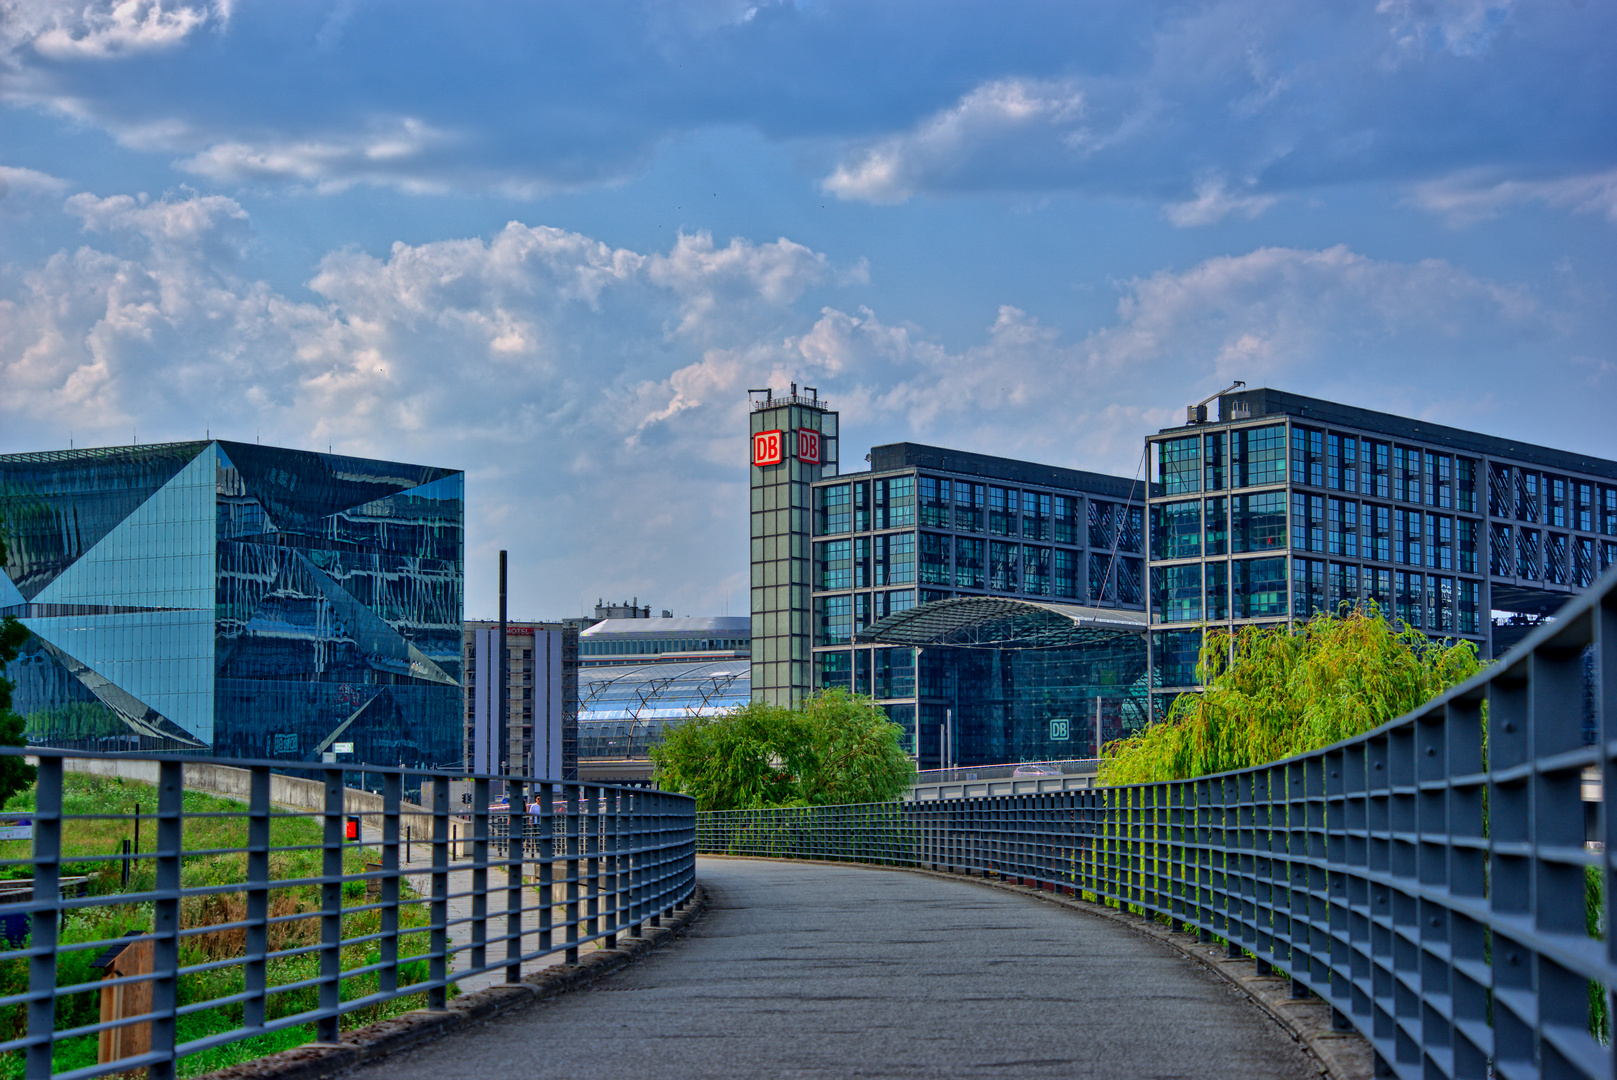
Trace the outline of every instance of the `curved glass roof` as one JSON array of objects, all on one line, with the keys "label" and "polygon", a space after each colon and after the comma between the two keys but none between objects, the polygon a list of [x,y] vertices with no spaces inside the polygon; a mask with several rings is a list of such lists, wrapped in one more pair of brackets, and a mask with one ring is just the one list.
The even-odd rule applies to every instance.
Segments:
[{"label": "curved glass roof", "polygon": [[999,597],[959,597],[927,603],[880,619],[856,634],[856,641],[865,644],[1001,648],[1059,648],[1110,641],[1121,635],[1142,634],[1149,628],[1146,614],[1139,612]]},{"label": "curved glass roof", "polygon": [[751,698],[750,661],[746,658],[716,661],[639,664],[579,669],[579,757],[644,757],[647,748],[665,726],[699,716],[712,715],[746,704]]}]

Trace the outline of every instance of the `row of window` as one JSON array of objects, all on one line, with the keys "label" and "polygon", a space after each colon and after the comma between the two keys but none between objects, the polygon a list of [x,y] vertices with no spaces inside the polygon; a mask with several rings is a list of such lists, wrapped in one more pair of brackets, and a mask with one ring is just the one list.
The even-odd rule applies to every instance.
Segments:
[{"label": "row of window", "polygon": [[1202,433],[1151,442],[1151,475],[1150,490],[1152,496],[1182,494],[1284,483],[1286,479],[1286,425],[1277,424],[1227,431]]},{"label": "row of window", "polygon": [[[918,521],[925,528],[951,528],[966,532],[1079,545],[1087,540],[1088,546],[1140,551],[1142,509],[1104,500],[921,475],[919,479]],[[907,527],[917,522],[916,479],[910,476],[823,486],[815,489],[815,536]]]},{"label": "row of window", "polygon": [[1513,518],[1518,521],[1617,536],[1617,488],[1500,464],[1491,464],[1489,471],[1489,514],[1494,517]]},{"label": "row of window", "polygon": [[852,642],[854,633],[880,619],[916,606],[916,592],[911,589],[872,593],[868,592],[816,597],[815,604],[816,645],[844,645]]},{"label": "row of window", "polygon": [[750,639],[713,639],[705,638],[683,639],[597,640],[585,638],[580,640],[579,649],[580,655],[592,656],[607,655],[642,655],[674,652],[729,651],[745,649],[750,646]]},{"label": "row of window", "polygon": [[1490,526],[1489,549],[1491,574],[1545,581],[1550,584],[1589,587],[1600,573],[1617,564],[1617,542],[1575,536],[1494,522]]},{"label": "row of window", "polygon": [[814,579],[816,587],[822,589],[862,588],[914,583],[916,579],[916,533],[897,533],[814,543],[815,566]]},{"label": "row of window", "polygon": [[1467,512],[1476,512],[1477,463],[1475,459],[1294,425],[1291,432],[1292,483]]},{"label": "row of window", "polygon": [[1440,633],[1479,633],[1479,582],[1448,576],[1302,558],[1291,559],[1291,586],[1288,598],[1286,558],[1262,558],[1151,568],[1153,622],[1190,622],[1294,616],[1302,619],[1318,612],[1337,612],[1345,604],[1374,603],[1381,611],[1419,629]]},{"label": "row of window", "polygon": [[908,648],[883,648],[816,653],[817,686],[827,689],[838,688],[872,696],[878,699],[913,697],[916,687],[915,652]]}]

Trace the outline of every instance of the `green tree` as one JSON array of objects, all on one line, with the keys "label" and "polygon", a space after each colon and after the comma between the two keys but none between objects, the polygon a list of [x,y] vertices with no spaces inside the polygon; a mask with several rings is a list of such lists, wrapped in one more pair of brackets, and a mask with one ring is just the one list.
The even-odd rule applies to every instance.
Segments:
[{"label": "green tree", "polygon": [[[20,757],[0,756],[0,810],[8,800],[34,783],[37,770]],[[0,745],[19,747],[26,745],[24,718],[11,710],[13,683],[0,675]],[[14,617],[6,616],[0,623],[0,674],[16,658],[28,636],[28,630]],[[8,561],[8,553],[3,537],[0,537],[0,574]]]},{"label": "green tree", "polygon": [[899,797],[913,781],[914,764],[903,748],[902,729],[868,698],[833,689],[816,695],[795,709],[754,701],[718,716],[698,717],[670,729],[651,751],[658,786],[694,796],[699,811],[885,801]]},{"label": "green tree", "polygon": [[1411,628],[1396,631],[1375,609],[1334,616],[1319,614],[1301,627],[1246,627],[1234,635],[1211,629],[1204,637],[1196,671],[1204,691],[1180,695],[1165,721],[1105,748],[1100,779],[1104,784],[1126,784],[1193,777],[1255,766],[1323,747],[1371,729],[1414,708],[1475,673],[1480,667],[1474,646],[1467,642],[1446,646]]}]

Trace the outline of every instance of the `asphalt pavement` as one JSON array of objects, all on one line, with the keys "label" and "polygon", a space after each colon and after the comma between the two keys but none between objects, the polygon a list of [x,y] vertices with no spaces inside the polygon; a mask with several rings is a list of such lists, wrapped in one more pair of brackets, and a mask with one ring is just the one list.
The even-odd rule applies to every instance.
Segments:
[{"label": "asphalt pavement", "polygon": [[1240,993],[1187,957],[1107,920],[1003,891],[901,871],[728,859],[699,859],[698,876],[709,892],[711,906],[686,937],[599,984],[359,1070],[362,1080],[658,1078],[1015,1077],[1295,1080],[1317,1077],[1317,1068],[1284,1031]]}]

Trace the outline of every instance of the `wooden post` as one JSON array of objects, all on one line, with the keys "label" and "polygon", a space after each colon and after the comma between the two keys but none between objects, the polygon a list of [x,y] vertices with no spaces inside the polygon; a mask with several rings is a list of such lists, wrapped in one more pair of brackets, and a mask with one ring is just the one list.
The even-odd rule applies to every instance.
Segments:
[{"label": "wooden post", "polygon": [[[148,1014],[152,1008],[152,984],[150,979],[103,988],[100,1003],[100,1020],[104,1024],[130,1017]],[[104,1064],[149,1052],[151,1042],[151,1022],[147,1021],[113,1028],[105,1028],[99,1032],[98,1063]],[[132,940],[105,964],[103,979],[152,974],[154,965],[153,942],[148,936]],[[144,1077],[146,1069],[139,1069],[133,1073]]]}]

